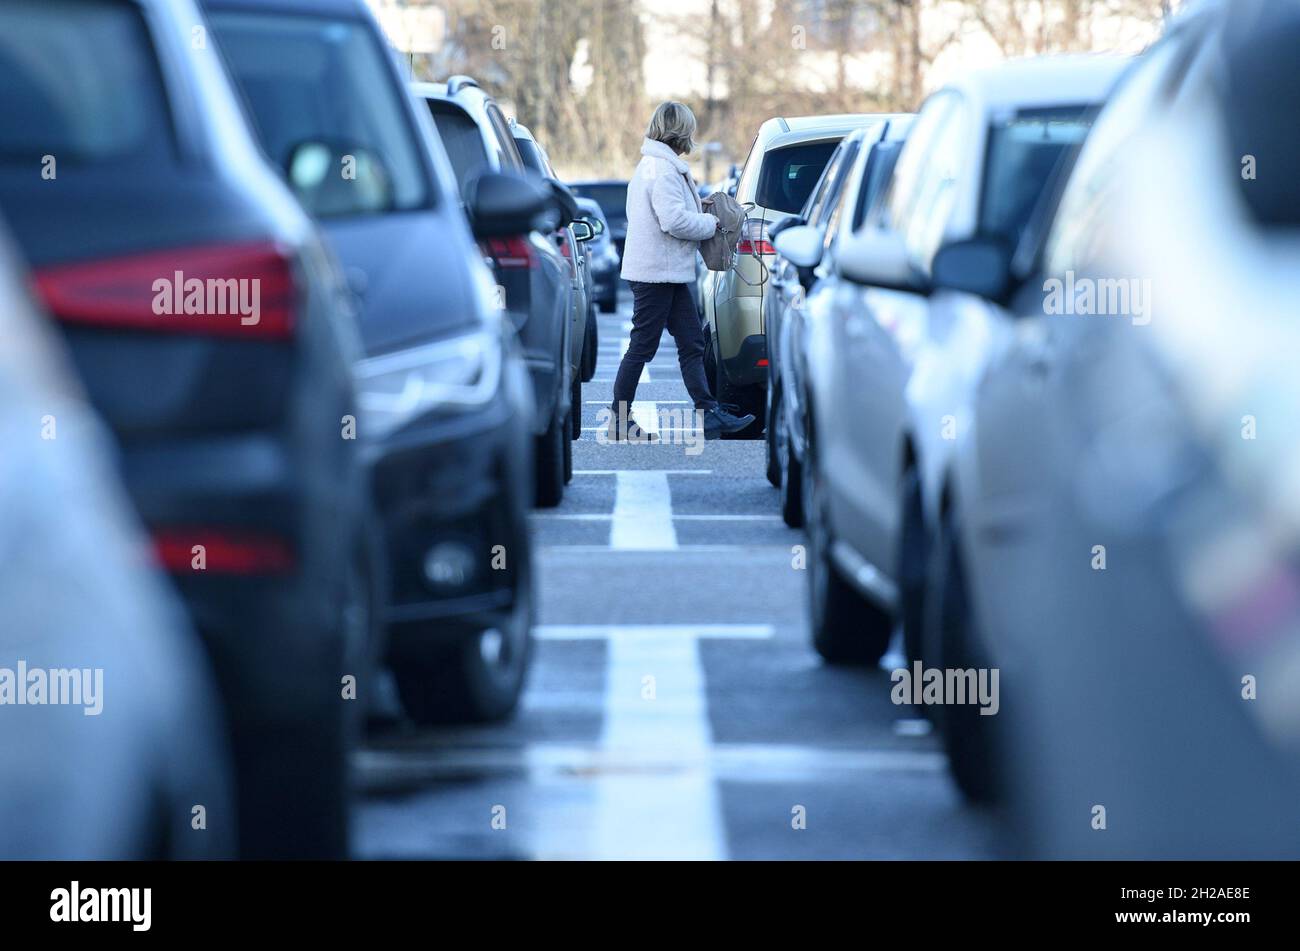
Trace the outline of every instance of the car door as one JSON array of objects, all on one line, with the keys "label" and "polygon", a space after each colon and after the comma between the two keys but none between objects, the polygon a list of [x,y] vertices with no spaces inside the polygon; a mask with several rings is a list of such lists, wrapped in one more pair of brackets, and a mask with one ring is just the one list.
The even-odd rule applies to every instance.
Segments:
[{"label": "car door", "polygon": [[[845,359],[854,370],[842,395],[843,436],[840,454],[840,506],[835,524],[840,536],[883,573],[892,574],[899,509],[898,488],[905,426],[908,418],[906,390],[919,347],[927,333],[928,301],[922,294],[875,287],[854,287],[844,312]],[[948,228],[966,155],[966,139],[972,127],[969,107],[956,91],[938,93],[928,101],[904,150],[877,219],[866,226],[892,230],[903,240],[915,270],[924,275]]]}]

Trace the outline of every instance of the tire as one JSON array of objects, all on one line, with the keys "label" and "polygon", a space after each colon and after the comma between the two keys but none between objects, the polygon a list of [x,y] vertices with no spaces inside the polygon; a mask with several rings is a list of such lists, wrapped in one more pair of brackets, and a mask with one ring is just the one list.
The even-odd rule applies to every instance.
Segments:
[{"label": "tire", "polygon": [[394,663],[394,677],[406,714],[419,725],[498,722],[511,715],[516,708],[525,683],[532,653],[532,596],[530,575],[526,570],[518,588],[515,606],[499,626],[472,633],[444,650],[432,652],[429,657]]},{"label": "tire", "polygon": [[[566,486],[573,481],[573,444],[575,438],[565,438],[563,448],[563,479]],[[575,432],[579,430],[579,424],[575,413],[572,409],[567,419],[567,428]]]},{"label": "tire", "polygon": [[[571,408],[567,419],[572,442],[580,439],[581,435],[582,381],[575,377],[571,386]],[[566,477],[566,483],[570,480],[571,472]]]},{"label": "tire", "polygon": [[[964,569],[951,518],[946,512],[932,555],[931,589],[935,596],[929,600],[927,616],[927,643],[936,645],[938,656],[934,658],[935,665],[945,669],[986,668],[990,666],[980,648],[971,616]],[[966,799],[974,803],[993,803],[1001,798],[998,782],[999,766],[994,717],[981,715],[979,704],[943,704],[934,708],[949,761],[949,769],[956,785]]]},{"label": "tire", "polygon": [[900,480],[899,515],[899,545],[896,574],[899,580],[900,610],[904,650],[908,664],[918,659],[927,664],[929,659],[925,657],[923,631],[925,607],[925,586],[930,557],[928,540],[926,535],[920,478],[915,466],[908,466]]},{"label": "tire", "polygon": [[810,454],[802,474],[803,504],[808,536],[808,568],[810,599],[810,627],[813,647],[831,665],[869,665],[877,663],[888,647],[892,633],[892,619],[889,613],[861,596],[841,575],[831,556],[832,538],[825,490],[820,489],[815,458]]},{"label": "tire", "polygon": [[565,486],[565,451],[571,453],[571,422],[568,415],[560,416],[557,409],[545,433],[538,437],[536,451],[536,506],[544,508],[557,507],[562,500]]},{"label": "tire", "polygon": [[585,332],[584,345],[581,360],[581,367],[580,382],[590,382],[593,378],[596,370],[598,354],[598,338],[597,319],[594,309],[589,311],[585,326]]},{"label": "tire", "polygon": [[786,525],[792,528],[802,527],[805,522],[805,514],[803,504],[803,466],[791,447],[788,431],[785,426],[778,421],[778,461],[780,468],[779,500],[782,518]]},{"label": "tire", "polygon": [[770,379],[767,391],[765,421],[766,455],[766,477],[770,484],[779,488],[782,480],[781,467],[776,440],[777,436],[778,416],[781,410],[780,403],[780,391]]}]

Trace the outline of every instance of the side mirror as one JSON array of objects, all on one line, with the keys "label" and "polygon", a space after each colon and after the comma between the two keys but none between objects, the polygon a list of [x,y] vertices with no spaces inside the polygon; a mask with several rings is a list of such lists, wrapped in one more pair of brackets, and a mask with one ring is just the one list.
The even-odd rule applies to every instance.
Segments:
[{"label": "side mirror", "polygon": [[605,223],[598,218],[589,218],[591,217],[583,219],[593,228],[593,236],[599,236],[605,233],[607,230]]},{"label": "side mirror", "polygon": [[570,226],[572,228],[575,239],[580,242],[585,242],[590,240],[595,237],[596,232],[587,220],[579,218],[573,221]]},{"label": "side mirror", "polygon": [[868,227],[851,235],[840,244],[835,263],[837,273],[855,283],[928,294],[928,282],[912,265],[902,237],[895,232]]},{"label": "side mirror", "polygon": [[808,224],[803,217],[797,215],[784,218],[769,229],[769,238],[773,239],[788,228],[802,226]]},{"label": "side mirror", "polygon": [[[312,215],[324,217],[335,215],[387,211],[393,204],[392,179],[388,169],[377,154],[355,143],[312,139],[298,142],[289,151],[284,162],[286,179],[305,209]],[[340,169],[350,169],[351,175],[342,175]]]},{"label": "side mirror", "polygon": [[973,238],[944,244],[935,255],[932,265],[932,282],[935,287],[967,292],[991,300],[999,300],[1005,295],[1010,285],[1011,252],[1001,240],[987,238]]},{"label": "side mirror", "polygon": [[559,226],[564,227],[570,224],[581,215],[581,210],[573,193],[566,185],[555,179],[546,179],[560,212]]},{"label": "side mirror", "polygon": [[824,245],[822,237],[815,227],[799,225],[786,228],[776,235],[774,245],[777,253],[800,269],[815,267],[820,262]]},{"label": "side mirror", "polygon": [[466,209],[475,239],[519,235],[533,230],[549,232],[559,227],[558,220],[559,215],[552,192],[539,181],[495,172],[485,172],[470,182],[466,190]]}]

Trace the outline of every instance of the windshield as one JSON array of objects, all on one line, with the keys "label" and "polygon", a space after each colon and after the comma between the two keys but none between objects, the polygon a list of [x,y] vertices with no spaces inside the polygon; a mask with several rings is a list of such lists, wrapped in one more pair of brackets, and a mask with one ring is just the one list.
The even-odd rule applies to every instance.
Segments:
[{"label": "windshield", "polygon": [[626,211],[627,189],[626,183],[610,183],[606,184],[578,184],[572,186],[572,190],[579,196],[592,199],[600,205],[609,222],[626,224]]},{"label": "windshield", "polygon": [[363,23],[308,16],[293,16],[215,11],[211,18],[232,72],[247,101],[266,153],[284,170],[306,143],[322,143],[326,148],[309,157],[313,163],[336,165],[340,174],[323,174],[311,190],[296,189],[310,213],[327,217],[388,210],[404,210],[426,205],[429,195],[413,129],[401,98],[402,90],[391,71],[383,49]]}]

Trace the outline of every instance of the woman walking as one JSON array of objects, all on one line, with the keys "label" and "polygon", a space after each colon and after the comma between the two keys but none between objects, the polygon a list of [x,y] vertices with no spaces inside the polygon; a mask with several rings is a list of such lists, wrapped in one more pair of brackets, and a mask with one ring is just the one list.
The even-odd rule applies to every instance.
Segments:
[{"label": "woman walking", "polygon": [[642,157],[627,187],[627,227],[621,275],[632,287],[634,306],[629,345],[620,365],[614,385],[609,430],[610,440],[646,441],[652,438],[632,419],[630,409],[644,365],[654,357],[665,327],[675,340],[682,377],[708,439],[740,430],[755,421],[752,415],[737,417],[722,409],[710,391],[703,366],[704,338],[689,285],[695,281],[698,243],[714,235],[718,219],[704,212],[687,163],[680,157],[693,150],[696,121],[690,109],[678,101],[660,103],[651,118],[641,150]]}]

